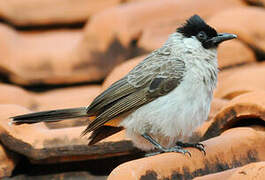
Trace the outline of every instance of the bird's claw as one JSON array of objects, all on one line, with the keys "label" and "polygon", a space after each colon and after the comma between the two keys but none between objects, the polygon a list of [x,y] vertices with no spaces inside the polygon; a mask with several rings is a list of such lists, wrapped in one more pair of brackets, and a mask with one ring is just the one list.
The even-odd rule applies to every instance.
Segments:
[{"label": "bird's claw", "polygon": [[204,148],[206,147],[201,143],[183,143],[179,141],[180,142],[175,143],[178,145],[176,146],[185,147],[192,147],[197,149],[201,151],[201,153],[202,151],[205,156],[206,154],[206,152]]},{"label": "bird's claw", "polygon": [[164,152],[174,152],[181,153],[185,155],[188,154],[191,158],[191,153],[187,150],[184,149],[180,146],[176,146],[172,147],[167,149],[166,148]]},{"label": "bird's claw", "polygon": [[195,143],[194,145],[194,149],[195,148],[201,151],[201,153],[202,151],[205,156],[206,154],[206,152],[204,148],[206,147],[202,144],[200,143]]}]

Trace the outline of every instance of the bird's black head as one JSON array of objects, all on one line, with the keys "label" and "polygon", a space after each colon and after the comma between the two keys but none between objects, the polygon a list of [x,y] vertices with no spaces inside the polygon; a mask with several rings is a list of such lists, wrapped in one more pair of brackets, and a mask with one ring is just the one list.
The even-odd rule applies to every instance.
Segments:
[{"label": "bird's black head", "polygon": [[195,37],[201,42],[203,47],[207,49],[211,48],[215,48],[222,42],[226,40],[232,39],[236,38],[236,35],[232,34],[224,33],[220,33],[218,34],[216,30],[207,24],[205,22],[201,17],[197,15],[194,15],[188,19],[185,24],[178,28],[177,31],[177,32],[181,33],[186,37],[190,37],[194,36]]}]

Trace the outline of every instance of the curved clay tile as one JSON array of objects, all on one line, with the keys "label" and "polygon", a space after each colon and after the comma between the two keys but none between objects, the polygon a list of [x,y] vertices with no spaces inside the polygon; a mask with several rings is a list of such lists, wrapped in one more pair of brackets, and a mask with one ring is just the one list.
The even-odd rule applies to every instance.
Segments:
[{"label": "curved clay tile", "polygon": [[33,96],[31,95],[34,94],[30,92],[25,90],[18,86],[8,84],[0,83],[0,103],[3,104],[15,104],[20,105],[29,109],[33,109],[37,103]]},{"label": "curved clay tile", "polygon": [[232,180],[247,179],[264,179],[265,175],[265,161],[262,162],[254,163],[249,164],[237,169],[236,172],[235,172],[230,176],[228,180]]},{"label": "curved clay tile", "polygon": [[240,168],[240,167],[236,168],[230,169],[216,173],[214,173],[198,177],[194,178],[194,180],[228,180],[228,179],[236,170]]},{"label": "curved clay tile", "polygon": [[1,161],[0,166],[0,179],[4,177],[11,176],[12,172],[14,169],[18,161],[18,158],[14,155],[15,154],[8,151],[0,144],[0,163]]},{"label": "curved clay tile", "polygon": [[264,58],[265,48],[265,38],[264,33],[265,24],[260,22],[263,22],[265,17],[265,12],[263,8],[246,6],[247,7],[242,7],[232,8],[223,11],[219,13],[217,13],[208,20],[209,24],[210,24],[218,29],[218,31],[233,33],[237,34],[239,39],[247,44],[253,48],[261,57],[258,58]]},{"label": "curved clay tile", "polygon": [[[136,151],[131,142],[124,137],[124,132],[122,131],[114,135],[109,137],[100,143],[92,146],[88,146],[87,138],[81,138],[80,135],[85,128],[85,126],[67,128],[57,129],[49,129],[44,123],[28,124],[17,125],[11,124],[9,117],[30,112],[28,109],[15,105],[0,105],[1,110],[0,113],[0,140],[4,146],[13,151],[26,156],[31,160],[40,161],[43,163],[56,162],[84,160],[94,158],[99,158],[128,154]],[[123,139],[123,141],[119,140]]]},{"label": "curved clay tile", "polygon": [[264,179],[265,175],[265,161],[263,161],[261,162],[251,163],[244,166],[232,169],[217,173],[207,175],[196,178],[194,180],[236,180],[246,180],[251,179],[260,180]]},{"label": "curved clay tile", "polygon": [[253,162],[265,160],[264,142],[265,140],[265,131],[249,127],[241,127],[228,130],[219,136],[202,142],[206,147],[206,157],[196,149],[186,148],[191,152],[192,156],[185,155],[177,153],[167,153],[131,161],[122,164],[113,170],[107,180],[117,180],[121,179],[132,180],[138,179],[142,180],[147,179],[190,179],[194,177],[201,176],[206,174],[218,172],[237,167]]},{"label": "curved clay tile", "polygon": [[[254,51],[241,41],[237,40],[234,41],[226,42],[222,44],[218,47],[218,65],[221,70],[226,68],[230,68],[234,66],[251,63],[256,61]],[[230,50],[233,49],[233,51]]]},{"label": "curved clay tile", "polygon": [[[83,22],[87,20],[90,16],[96,13],[112,6],[118,5],[122,1],[118,0],[110,0],[102,2],[98,1],[71,0],[67,1],[55,0],[48,0],[44,1],[38,0],[11,0],[13,1],[5,0],[0,1],[0,16],[7,21],[19,26],[24,26],[58,24],[70,24]],[[17,16],[18,13],[21,16]]]},{"label": "curved clay tile", "polygon": [[80,86],[64,88],[56,89],[45,92],[39,93],[35,93],[34,96],[37,102],[37,106],[35,110],[41,111],[46,110],[56,109],[71,108],[86,106],[88,106],[93,100],[101,91],[101,86],[97,85],[86,85],[84,86]]},{"label": "curved clay tile", "polygon": [[218,85],[216,90],[214,96],[219,98],[232,99],[237,96],[245,93],[257,90],[265,90],[265,63],[256,63],[252,65],[251,66],[247,65],[241,67],[225,70],[220,72],[219,74],[218,81]]},{"label": "curved clay tile", "polygon": [[[178,0],[166,0],[162,1],[156,0],[154,1],[146,1],[133,3],[129,3],[123,6],[117,6],[98,13],[93,16],[86,27],[86,35],[87,43],[91,46],[97,46],[103,48],[115,38],[124,46],[128,46],[134,40],[138,40],[141,36],[142,32],[149,28],[153,29],[154,31],[158,28],[168,27],[169,26],[167,34],[175,31],[177,23],[183,23],[188,18],[196,13],[205,18],[229,8],[242,7],[246,6],[246,4],[239,0],[218,0],[214,1],[208,0],[202,0],[199,2],[191,0],[180,1]],[[212,8],[205,8],[206,6]]]},{"label": "curved clay tile", "polygon": [[[80,86],[64,88],[56,89],[45,92],[40,93],[36,93],[32,96],[35,98],[36,102],[35,106],[33,110],[36,111],[42,111],[55,109],[74,108],[79,107],[88,106],[93,100],[101,91],[101,86],[95,85],[89,85],[85,86]],[[88,123],[86,118],[78,118],[80,119],[75,119],[71,120],[55,122],[47,123],[45,124],[50,128],[63,128],[76,126],[87,125]]]},{"label": "curved clay tile", "polygon": [[222,133],[223,131],[232,127],[240,126],[261,125],[265,126],[265,91],[255,91],[257,92],[252,92],[241,95],[235,98],[227,103],[220,112],[216,115],[214,119],[211,120],[208,130],[207,130],[202,139],[207,139],[218,135]]}]

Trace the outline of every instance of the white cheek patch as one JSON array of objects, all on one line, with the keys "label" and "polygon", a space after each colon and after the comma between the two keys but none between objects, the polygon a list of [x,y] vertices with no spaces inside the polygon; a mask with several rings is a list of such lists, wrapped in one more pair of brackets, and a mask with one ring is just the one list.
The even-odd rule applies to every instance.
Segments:
[{"label": "white cheek patch", "polygon": [[185,47],[194,49],[195,48],[202,48],[202,46],[201,42],[196,39],[196,37],[189,37],[191,38],[187,38],[183,39],[183,43],[185,44]]}]

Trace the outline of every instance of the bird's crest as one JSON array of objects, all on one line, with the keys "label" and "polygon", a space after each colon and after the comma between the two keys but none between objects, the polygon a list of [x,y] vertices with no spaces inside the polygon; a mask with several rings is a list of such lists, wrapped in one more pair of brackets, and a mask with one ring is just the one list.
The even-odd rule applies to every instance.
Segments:
[{"label": "bird's crest", "polygon": [[181,27],[177,28],[177,32],[181,33],[185,36],[187,37],[196,36],[200,31],[204,31],[207,35],[209,38],[217,36],[217,31],[213,28],[207,24],[206,23],[201,17],[197,15],[194,15],[188,19],[185,24],[184,23]]}]

